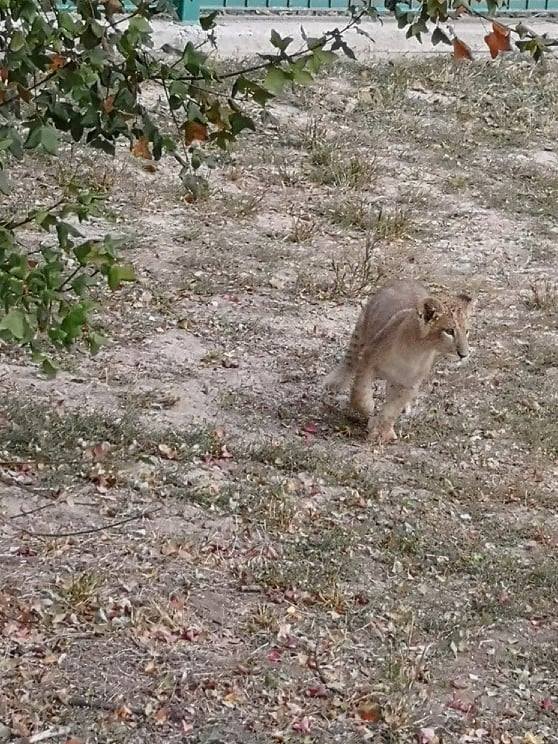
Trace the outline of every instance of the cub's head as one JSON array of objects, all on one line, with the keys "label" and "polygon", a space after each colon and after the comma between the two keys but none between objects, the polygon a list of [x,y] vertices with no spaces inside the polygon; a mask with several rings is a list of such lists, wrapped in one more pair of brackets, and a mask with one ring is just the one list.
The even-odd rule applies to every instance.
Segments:
[{"label": "cub's head", "polygon": [[422,338],[429,341],[440,354],[456,354],[462,359],[468,356],[469,352],[468,337],[471,317],[475,302],[468,294],[460,294],[455,296],[440,298],[429,297],[419,303],[417,310]]}]

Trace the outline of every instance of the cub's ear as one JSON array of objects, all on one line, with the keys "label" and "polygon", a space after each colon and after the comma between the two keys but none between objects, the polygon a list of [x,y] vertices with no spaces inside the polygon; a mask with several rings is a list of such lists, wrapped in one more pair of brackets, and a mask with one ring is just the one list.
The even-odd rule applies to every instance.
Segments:
[{"label": "cub's ear", "polygon": [[439,318],[443,310],[442,304],[436,299],[432,297],[428,297],[418,305],[417,312],[418,316],[425,324],[429,324]]},{"label": "cub's ear", "polygon": [[468,294],[466,293],[461,293],[457,295],[457,299],[465,312],[469,314],[473,312],[476,308],[477,300]]}]

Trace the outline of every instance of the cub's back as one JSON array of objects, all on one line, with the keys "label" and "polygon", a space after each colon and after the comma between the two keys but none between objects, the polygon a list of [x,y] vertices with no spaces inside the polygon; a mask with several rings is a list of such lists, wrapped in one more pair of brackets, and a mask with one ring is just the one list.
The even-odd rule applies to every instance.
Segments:
[{"label": "cub's back", "polygon": [[425,299],[430,295],[424,286],[417,282],[406,280],[400,280],[387,285],[371,296],[365,309],[362,331],[363,340],[372,338],[382,331],[396,315],[400,314],[404,317],[407,310],[415,309],[421,300]]}]

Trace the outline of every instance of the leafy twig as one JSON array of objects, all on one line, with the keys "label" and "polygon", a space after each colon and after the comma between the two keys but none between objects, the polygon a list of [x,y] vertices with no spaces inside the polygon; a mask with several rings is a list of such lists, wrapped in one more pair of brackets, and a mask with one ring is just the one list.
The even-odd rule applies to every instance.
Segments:
[{"label": "leafy twig", "polygon": [[[27,214],[25,218],[23,218],[18,221],[0,222],[0,227],[6,229],[4,230],[12,231],[20,227],[33,221],[37,214],[37,210],[33,210]],[[42,211],[51,212],[61,206],[66,201],[65,197],[62,197],[49,207]]]}]

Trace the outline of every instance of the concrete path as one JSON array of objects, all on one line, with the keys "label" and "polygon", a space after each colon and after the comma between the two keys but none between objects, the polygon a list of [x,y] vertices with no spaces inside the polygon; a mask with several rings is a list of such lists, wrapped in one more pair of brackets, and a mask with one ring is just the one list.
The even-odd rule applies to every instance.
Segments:
[{"label": "concrete path", "polygon": [[[300,31],[302,25],[309,36],[317,37],[326,31],[337,27],[341,28],[347,21],[346,16],[318,16],[252,15],[223,15],[219,20],[216,34],[218,44],[217,57],[243,59],[259,53],[274,52],[269,40],[271,30],[275,29],[282,36],[294,37],[293,50],[303,43]],[[402,55],[449,54],[450,47],[440,44],[435,47],[425,38],[422,44],[413,39],[405,40],[405,32],[398,29],[395,20],[391,17],[379,22],[364,22],[361,27],[374,39],[374,43],[354,30],[346,34],[347,41],[359,58]],[[204,35],[199,27],[156,20],[153,24],[156,48],[166,43],[180,48],[188,40],[199,41]],[[491,25],[480,19],[460,18],[452,23],[455,33],[479,55],[488,57],[488,51],[483,39]],[[558,18],[532,18],[526,17],[520,20],[537,33],[546,33],[551,37],[558,37]],[[514,27],[520,19],[501,17],[500,21]]]}]

